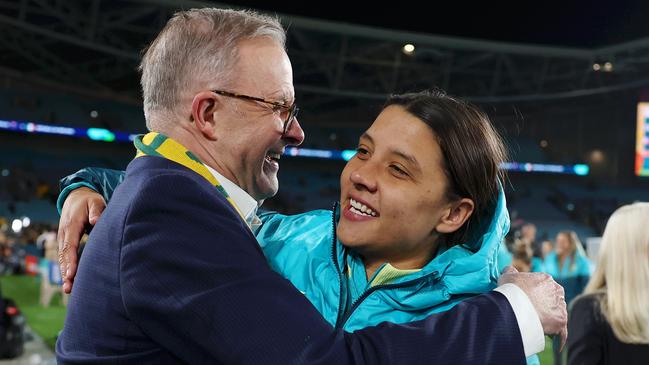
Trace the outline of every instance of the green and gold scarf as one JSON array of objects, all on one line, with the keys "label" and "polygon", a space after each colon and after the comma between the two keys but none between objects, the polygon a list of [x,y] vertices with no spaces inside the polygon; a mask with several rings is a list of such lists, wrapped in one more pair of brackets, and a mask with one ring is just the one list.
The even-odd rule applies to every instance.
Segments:
[{"label": "green and gold scarf", "polygon": [[151,132],[144,135],[137,136],[134,140],[134,144],[137,150],[136,158],[144,156],[155,156],[168,159],[184,166],[198,174],[211,183],[227,200],[235,209],[239,214],[244,222],[247,221],[234,201],[225,190],[216,178],[199,159],[199,158],[179,143],[172,139],[162,134],[155,132]]}]

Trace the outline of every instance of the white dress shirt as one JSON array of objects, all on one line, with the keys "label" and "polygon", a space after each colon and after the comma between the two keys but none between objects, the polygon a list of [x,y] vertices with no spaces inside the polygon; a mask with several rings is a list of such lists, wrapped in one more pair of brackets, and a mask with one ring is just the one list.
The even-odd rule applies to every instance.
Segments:
[{"label": "white dress shirt", "polygon": [[247,224],[254,233],[257,229],[261,224],[261,220],[256,215],[259,205],[257,201],[253,198],[244,190],[234,183],[209,166],[205,165],[212,174],[220,183],[223,188],[232,199],[243,216]]}]

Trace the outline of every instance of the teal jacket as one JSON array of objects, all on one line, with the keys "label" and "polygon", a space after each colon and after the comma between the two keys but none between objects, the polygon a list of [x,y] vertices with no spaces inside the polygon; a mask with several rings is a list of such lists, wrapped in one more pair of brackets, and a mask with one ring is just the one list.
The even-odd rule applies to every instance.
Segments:
[{"label": "teal jacket", "polygon": [[[510,223],[504,194],[502,189],[497,201],[480,220],[469,233],[467,242],[449,248],[441,247],[436,257],[420,270],[402,276],[396,275],[389,265],[384,265],[368,280],[360,257],[336,239],[336,227],[339,216],[338,204],[331,210],[317,210],[291,216],[270,212],[260,214],[262,225],[255,234],[271,267],[287,279],[307,297],[329,323],[351,332],[364,327],[376,325],[382,322],[406,323],[425,318],[429,314],[447,310],[464,299],[486,292],[496,287],[499,275],[498,254],[500,245],[508,231]],[[106,191],[106,187],[113,187],[120,177],[111,175],[112,182],[104,181],[103,170],[99,174],[87,169],[63,180],[61,188],[64,193],[67,187],[85,185],[90,186],[109,199],[113,191]],[[538,359],[534,356],[528,360],[528,364],[538,364]],[[66,197],[60,196],[59,205]]]},{"label": "teal jacket", "polygon": [[590,261],[583,253],[578,250],[574,256],[574,266],[571,258],[567,259],[564,263],[563,267],[559,268],[559,261],[555,252],[550,252],[546,257],[544,263],[546,273],[550,274],[558,283],[564,287],[566,303],[570,303],[575,298],[583,292],[590,278],[592,270]]}]

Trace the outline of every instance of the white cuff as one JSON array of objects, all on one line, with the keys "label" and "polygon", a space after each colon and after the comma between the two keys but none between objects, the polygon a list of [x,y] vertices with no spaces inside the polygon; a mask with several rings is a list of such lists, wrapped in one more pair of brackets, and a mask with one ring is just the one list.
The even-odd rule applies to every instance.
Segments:
[{"label": "white cuff", "polygon": [[514,312],[520,331],[524,348],[525,356],[528,357],[544,350],[545,344],[545,339],[543,329],[538,315],[532,303],[524,291],[514,284],[508,283],[498,287],[494,290],[499,292],[507,298]]}]

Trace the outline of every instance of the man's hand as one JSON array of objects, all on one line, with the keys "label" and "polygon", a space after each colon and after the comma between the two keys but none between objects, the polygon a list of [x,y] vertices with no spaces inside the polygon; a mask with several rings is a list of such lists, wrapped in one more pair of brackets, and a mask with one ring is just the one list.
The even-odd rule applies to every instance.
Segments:
[{"label": "man's hand", "polygon": [[502,275],[499,280],[498,285],[502,285],[508,283],[513,283],[525,292],[531,301],[540,319],[545,335],[561,335],[561,349],[563,349],[567,339],[567,306],[565,300],[564,288],[554,281],[550,275],[543,273],[519,273],[514,267],[509,267],[504,270]]},{"label": "man's hand", "polygon": [[69,294],[71,291],[74,277],[76,274],[78,259],[78,250],[81,238],[87,226],[94,226],[106,206],[106,202],[101,195],[93,190],[86,187],[82,187],[72,191],[68,196],[63,204],[57,237],[58,243],[58,255],[60,268],[63,280],[63,291]]}]

